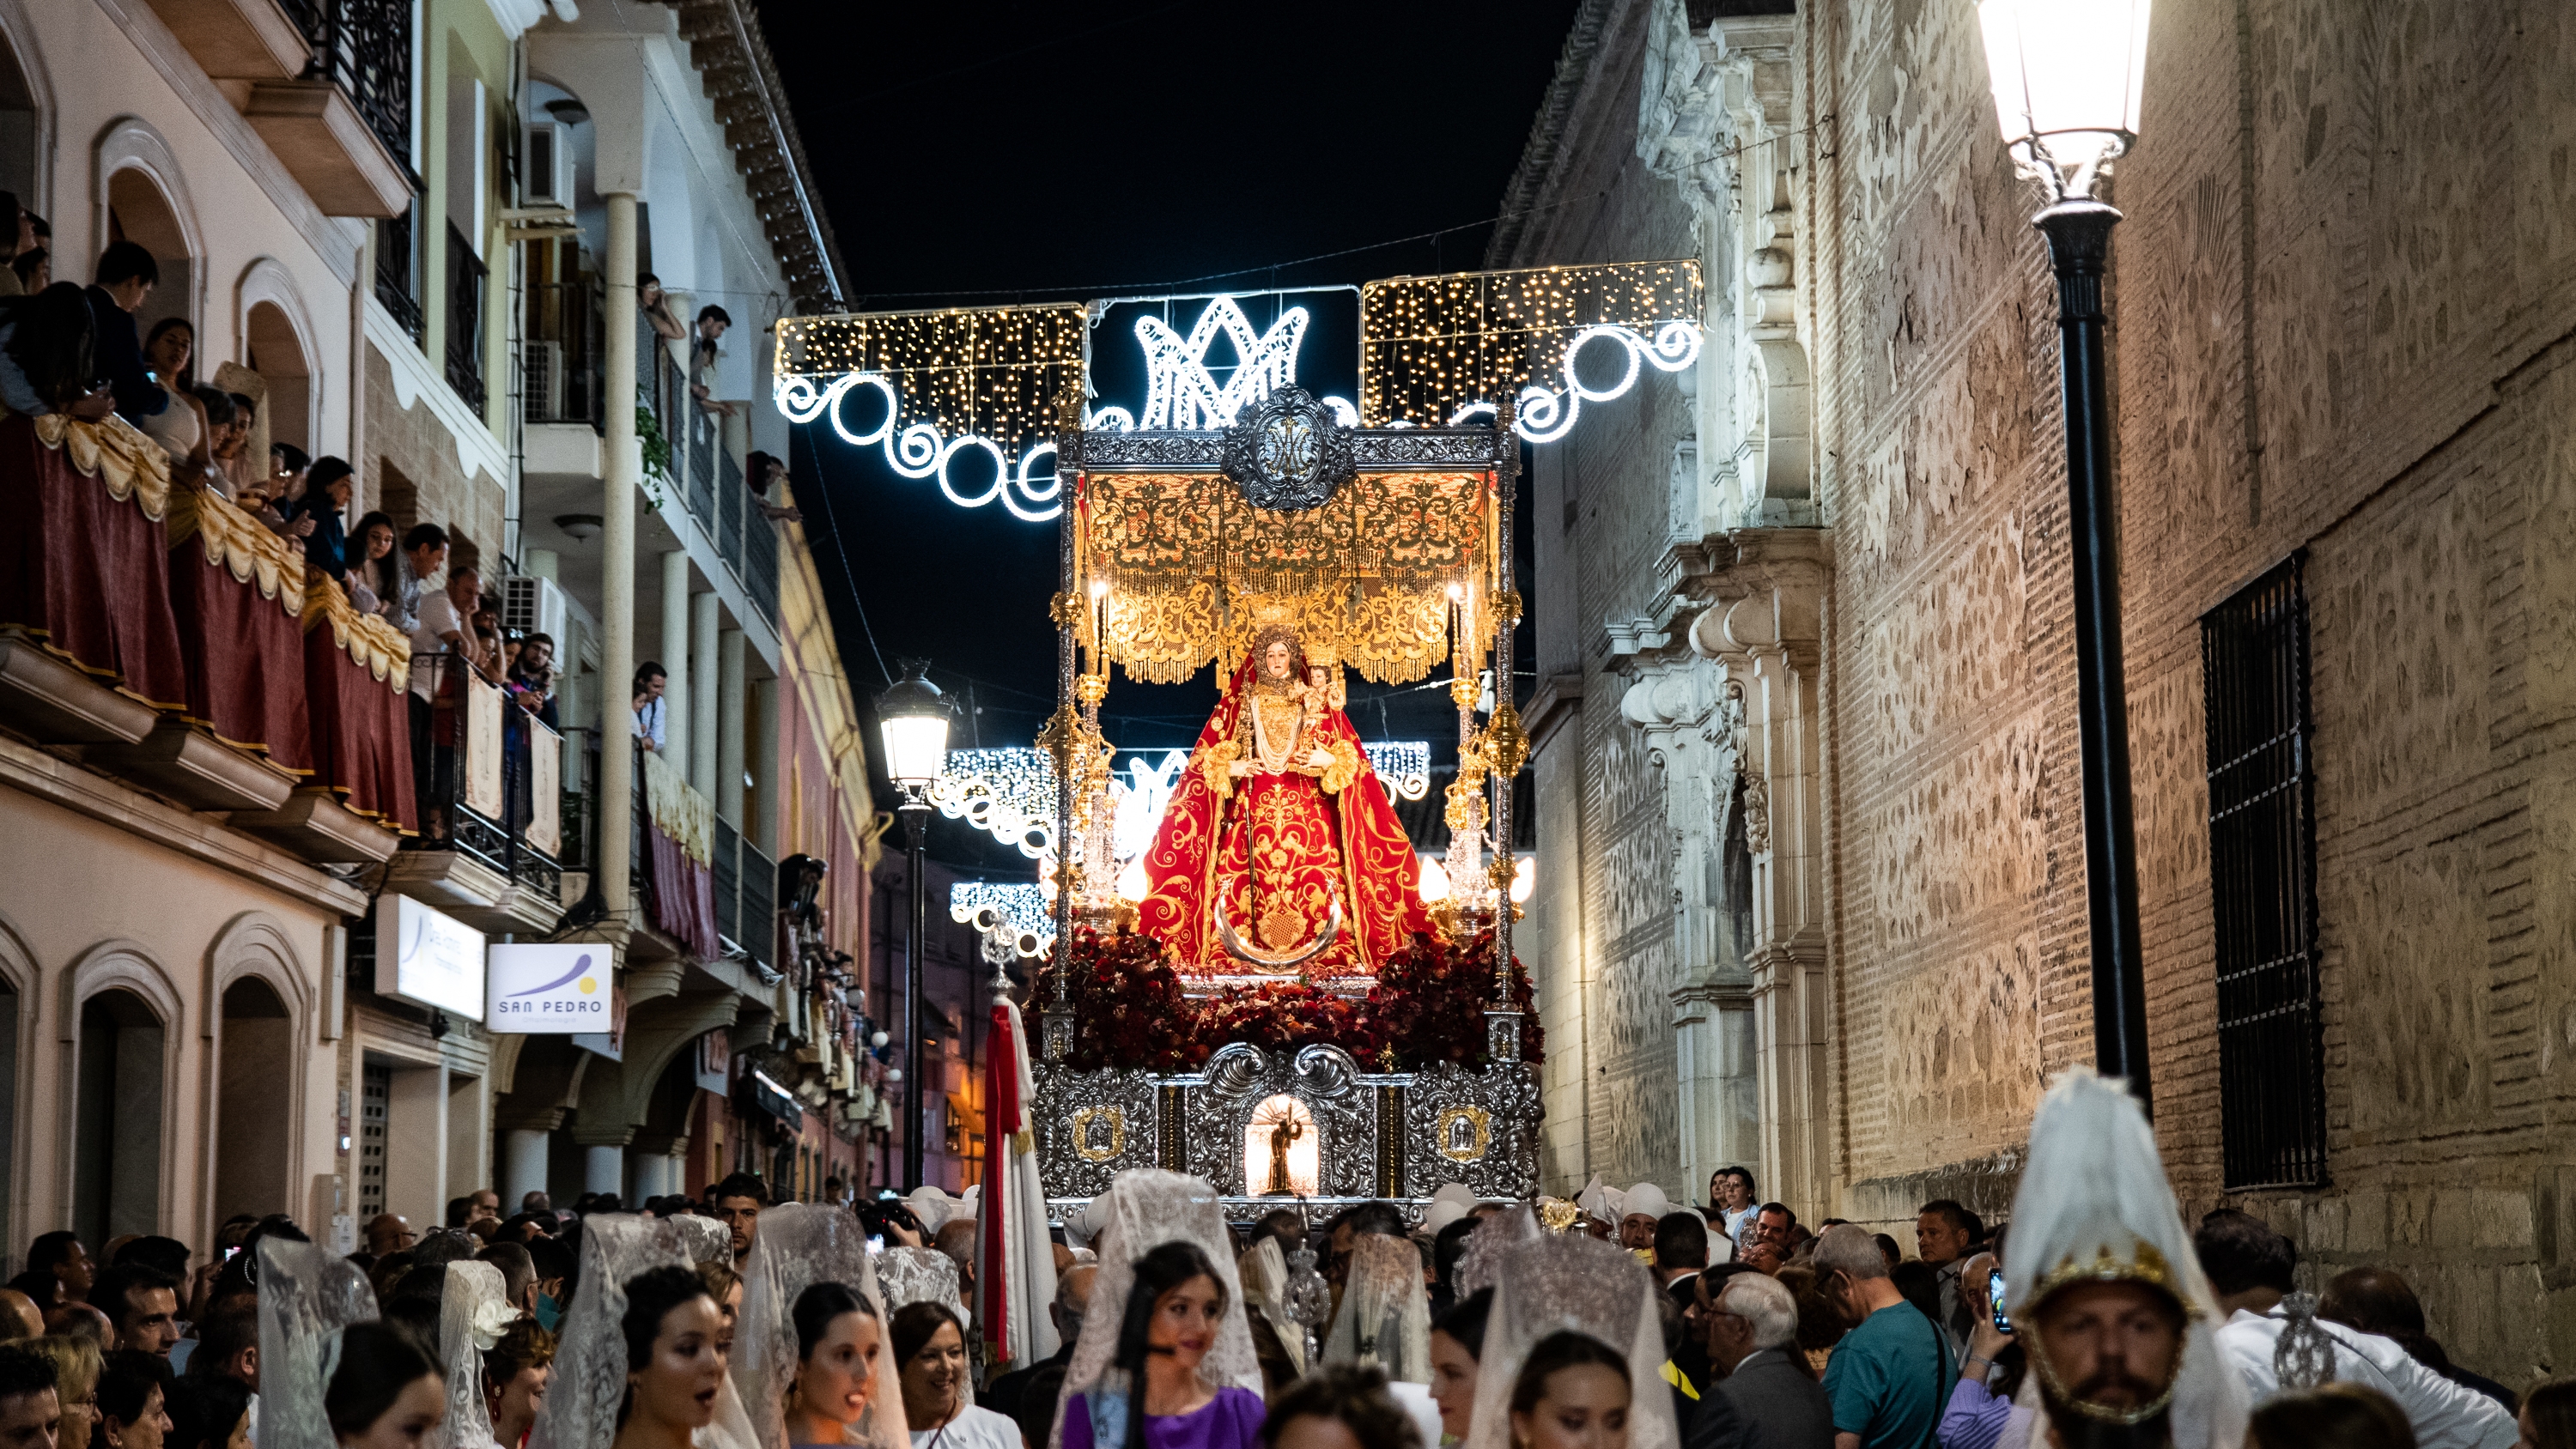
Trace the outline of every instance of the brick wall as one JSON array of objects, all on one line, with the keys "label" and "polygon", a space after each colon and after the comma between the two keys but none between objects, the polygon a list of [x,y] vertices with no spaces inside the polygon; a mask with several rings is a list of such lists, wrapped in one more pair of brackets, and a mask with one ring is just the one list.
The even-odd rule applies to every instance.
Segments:
[{"label": "brick wall", "polygon": [[[2369,0],[2169,0],[2155,10],[2143,144],[2116,176],[2112,362],[2141,903],[2159,1137],[2189,1210],[2224,1201],[2198,618],[2293,550],[2308,549],[2330,1183],[2249,1201],[2302,1242],[2311,1276],[2370,1261],[2408,1272],[2457,1358],[2514,1385],[2576,1361],[2576,1042],[2576,349],[2576,211],[2565,204],[2576,141],[2576,12],[2534,1],[2459,8]],[[1835,1201],[1801,1208],[1892,1223],[1935,1194],[2002,1211],[2045,1079],[2093,1056],[2054,292],[2021,183],[1996,139],[1972,0],[1819,0],[1798,21],[1798,282],[1813,375],[1817,490],[1831,542],[1823,689]],[[1550,739],[1541,767],[1542,852],[1581,860],[1581,950],[1582,1092],[1551,1062],[1551,1101],[1586,1101],[1588,1166],[1619,1182],[1665,1167],[1668,1040],[1642,1009],[1677,963],[1634,884],[1662,827],[1600,623],[1648,611],[1670,443],[1692,427],[1687,399],[1653,386],[1596,411],[1539,466],[1541,530],[1571,498],[1577,529],[1534,581],[1541,611],[1565,610],[1561,668],[1582,676],[1582,716]],[[1632,156],[1645,0],[1584,7],[1599,36],[1533,198],[1550,205],[1498,264],[1679,255],[1695,248],[1686,201]],[[1548,995],[1552,1055],[1572,1052],[1557,987]]]}]

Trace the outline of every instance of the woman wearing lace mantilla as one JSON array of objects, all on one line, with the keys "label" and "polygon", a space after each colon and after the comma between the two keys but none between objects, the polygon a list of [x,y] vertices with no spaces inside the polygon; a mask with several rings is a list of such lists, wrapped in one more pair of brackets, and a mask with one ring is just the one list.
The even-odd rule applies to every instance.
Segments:
[{"label": "woman wearing lace mantilla", "polygon": [[1428,1303],[1418,1249],[1410,1239],[1365,1233],[1352,1239],[1352,1253],[1339,1310],[1323,1344],[1323,1361],[1381,1368],[1390,1380],[1424,1384],[1431,1382]]},{"label": "woman wearing lace mantilla", "polygon": [[764,1214],[746,1272],[733,1376],[763,1449],[822,1444],[861,1444],[876,1449],[904,1449],[908,1437],[884,1297],[867,1251],[865,1228],[854,1215],[837,1208],[786,1203]]},{"label": "woman wearing lace mantilla", "polygon": [[1227,1232],[1213,1188],[1201,1179],[1150,1169],[1121,1173],[1109,1192],[1108,1225],[1098,1241],[1100,1268],[1084,1318],[1115,1330],[1081,1335],[1066,1375],[1055,1439],[1057,1449],[1248,1449],[1258,1438],[1265,1412],[1260,1376]]},{"label": "woman wearing lace mantilla", "polygon": [[690,1219],[656,1221],[616,1214],[595,1214],[584,1221],[579,1285],[564,1320],[555,1376],[529,1442],[532,1449],[757,1449],[758,1442],[728,1373],[721,1313],[693,1266],[706,1241]]},{"label": "woman wearing lace mantilla", "polygon": [[1578,1236],[1540,1238],[1507,1251],[1496,1266],[1496,1295],[1479,1356],[1474,1410],[1465,1449],[1676,1449],[1678,1438],[1670,1401],[1657,1372],[1665,1357],[1655,1288],[1644,1265],[1617,1247]]}]

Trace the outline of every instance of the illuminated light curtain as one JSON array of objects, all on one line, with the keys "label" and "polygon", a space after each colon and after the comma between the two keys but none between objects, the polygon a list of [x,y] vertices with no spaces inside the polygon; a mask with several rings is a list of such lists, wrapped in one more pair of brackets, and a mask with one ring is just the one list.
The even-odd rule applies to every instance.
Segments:
[{"label": "illuminated light curtain", "polygon": [[[1557,267],[1405,278],[1368,283],[1361,288],[1361,411],[1364,426],[1441,426],[1470,419],[1460,415],[1513,397],[1522,403],[1521,435],[1538,441],[1562,435],[1581,400],[1603,400],[1626,390],[1647,366],[1672,372],[1696,359],[1705,288],[1697,261],[1678,260]],[[1568,351],[1581,343],[1583,383],[1568,375]],[[1606,386],[1594,370],[1615,373]],[[1607,355],[1615,350],[1627,355],[1615,364]]]}]

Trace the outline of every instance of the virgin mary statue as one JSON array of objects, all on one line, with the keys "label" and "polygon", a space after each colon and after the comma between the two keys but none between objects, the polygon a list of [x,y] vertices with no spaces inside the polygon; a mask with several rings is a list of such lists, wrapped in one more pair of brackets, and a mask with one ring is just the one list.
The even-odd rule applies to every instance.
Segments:
[{"label": "virgin mary statue", "polygon": [[1414,934],[1432,929],[1418,894],[1418,861],[1347,717],[1333,702],[1329,666],[1310,662],[1295,630],[1278,624],[1262,630],[1204,729],[1144,859],[1150,892],[1140,904],[1138,929],[1163,941],[1187,974],[1371,974]]}]

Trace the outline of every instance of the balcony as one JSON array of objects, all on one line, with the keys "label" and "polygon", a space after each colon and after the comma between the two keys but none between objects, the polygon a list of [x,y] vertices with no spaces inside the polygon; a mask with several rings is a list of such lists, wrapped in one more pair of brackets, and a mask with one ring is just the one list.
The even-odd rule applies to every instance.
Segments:
[{"label": "balcony", "polygon": [[[291,77],[254,76],[242,112],[326,215],[377,218],[399,217],[417,186],[408,163],[411,140],[412,5],[406,0],[274,0],[310,49],[301,73]],[[210,9],[218,0],[170,0],[173,9]],[[200,52],[200,64],[232,64]]]},{"label": "balcony", "polygon": [[[524,288],[522,401],[525,421],[532,426],[586,424],[596,432],[604,428],[602,393],[604,350],[603,298],[595,277],[584,272],[572,280],[532,282]],[[535,270],[540,249],[548,244],[532,245],[531,270]]]},{"label": "balcony", "polygon": [[445,375],[449,384],[476,414],[484,412],[488,394],[484,378],[484,299],[488,270],[452,221],[446,226],[447,306],[445,337]]},{"label": "balcony", "polygon": [[381,620],[355,615],[334,583],[306,572],[301,553],[221,497],[171,483],[159,449],[114,418],[95,425],[15,416],[0,422],[0,470],[21,483],[0,496],[0,538],[9,540],[0,582],[0,692],[0,717],[54,756],[194,812],[212,813],[317,865],[385,860],[414,821],[403,678],[409,649]]},{"label": "balcony", "polygon": [[562,737],[517,699],[453,656],[435,655],[416,660],[412,678],[431,695],[431,733],[426,748],[412,752],[421,827],[391,871],[401,888],[491,932],[551,931],[562,915],[565,847]]}]

